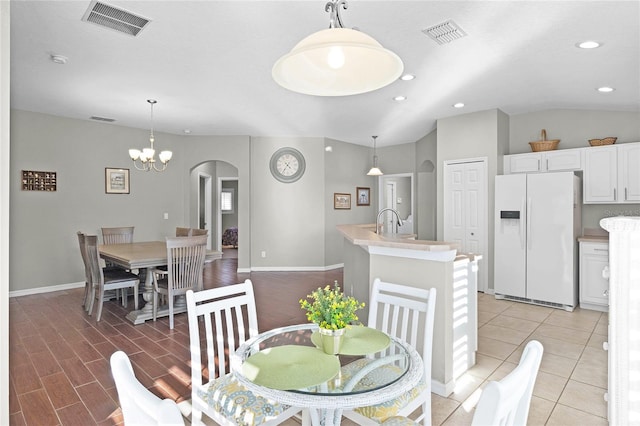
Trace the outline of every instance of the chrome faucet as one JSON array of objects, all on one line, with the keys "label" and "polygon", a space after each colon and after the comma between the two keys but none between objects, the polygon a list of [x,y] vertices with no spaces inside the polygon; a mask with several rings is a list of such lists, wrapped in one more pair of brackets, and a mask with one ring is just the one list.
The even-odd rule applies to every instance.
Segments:
[{"label": "chrome faucet", "polygon": [[379,227],[378,227],[380,220],[381,215],[386,211],[389,211],[395,214],[397,218],[396,227],[396,233],[398,233],[398,226],[402,226],[403,222],[400,218],[399,213],[395,210],[391,208],[384,208],[379,211],[379,212],[377,216],[376,223],[376,233],[379,234]]}]

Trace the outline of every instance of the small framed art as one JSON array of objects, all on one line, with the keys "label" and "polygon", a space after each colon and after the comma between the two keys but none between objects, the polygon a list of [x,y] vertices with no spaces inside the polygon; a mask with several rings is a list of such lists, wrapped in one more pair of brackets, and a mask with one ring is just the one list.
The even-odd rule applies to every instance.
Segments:
[{"label": "small framed art", "polygon": [[105,192],[108,194],[129,194],[130,192],[129,169],[113,168],[105,168]]},{"label": "small framed art", "polygon": [[357,205],[360,206],[369,206],[370,204],[370,188],[366,187],[357,187],[356,193],[357,197]]},{"label": "small framed art", "polygon": [[351,207],[351,194],[349,193],[334,193],[334,209],[350,209]]}]

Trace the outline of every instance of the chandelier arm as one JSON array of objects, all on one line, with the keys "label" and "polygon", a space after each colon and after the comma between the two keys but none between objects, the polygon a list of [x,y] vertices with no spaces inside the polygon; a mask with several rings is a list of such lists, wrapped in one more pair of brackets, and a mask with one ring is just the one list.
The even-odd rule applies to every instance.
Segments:
[{"label": "chandelier arm", "polygon": [[163,172],[167,167],[168,161],[167,163],[163,163],[163,165],[161,169],[157,168],[154,161],[154,163],[152,165],[153,170],[157,172]]},{"label": "chandelier arm", "polygon": [[142,163],[142,167],[139,167],[138,165],[138,161],[134,160],[133,161],[135,169],[142,171],[147,171],[147,169],[144,163]]},{"label": "chandelier arm", "polygon": [[340,7],[346,10],[348,6],[347,0],[332,0],[327,2],[325,6],[325,11],[330,13],[330,23],[329,28],[344,28],[342,20],[340,11]]}]

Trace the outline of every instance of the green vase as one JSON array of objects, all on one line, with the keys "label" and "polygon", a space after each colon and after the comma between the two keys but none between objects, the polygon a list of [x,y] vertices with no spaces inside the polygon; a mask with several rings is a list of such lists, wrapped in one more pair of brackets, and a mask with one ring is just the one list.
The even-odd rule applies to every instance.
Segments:
[{"label": "green vase", "polygon": [[336,355],[339,353],[346,329],[336,329],[338,330],[320,328],[319,331],[321,338],[322,346],[322,350],[326,353],[332,355]]}]

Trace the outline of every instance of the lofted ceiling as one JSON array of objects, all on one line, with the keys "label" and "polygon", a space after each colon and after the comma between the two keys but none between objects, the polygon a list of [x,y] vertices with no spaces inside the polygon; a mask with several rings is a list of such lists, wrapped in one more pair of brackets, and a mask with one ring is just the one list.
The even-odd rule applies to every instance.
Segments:
[{"label": "lofted ceiling", "polygon": [[[346,27],[356,27],[402,57],[406,72],[417,76],[413,81],[397,81],[375,92],[345,97],[316,97],[293,93],[277,85],[270,76],[274,62],[310,33],[329,27],[323,1],[137,1],[107,0],[103,2],[152,20],[135,38],[81,20],[91,1],[11,1],[11,108],[87,120],[92,116],[115,119],[114,124],[145,129],[150,125],[148,98],[157,99],[153,120],[157,131],[183,135],[186,128],[194,135],[319,136],[370,146],[372,135],[379,135],[378,147],[416,141],[434,129],[438,119],[471,112],[497,108],[510,115],[555,108],[640,111],[640,1],[393,1],[351,0],[341,16]],[[422,30],[451,19],[468,35],[441,46],[425,35]],[[594,39],[603,45],[592,50],[578,49],[575,43]],[[69,58],[64,66],[51,61],[51,54]],[[609,85],[617,90],[604,94],[595,88]],[[460,110],[451,106],[459,101],[466,105]],[[392,99],[399,95],[408,97],[400,103]]]}]

